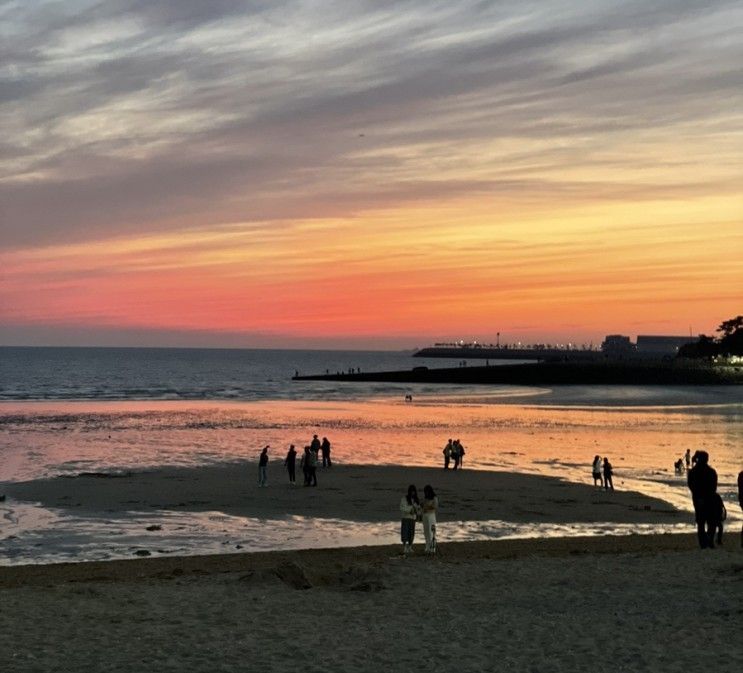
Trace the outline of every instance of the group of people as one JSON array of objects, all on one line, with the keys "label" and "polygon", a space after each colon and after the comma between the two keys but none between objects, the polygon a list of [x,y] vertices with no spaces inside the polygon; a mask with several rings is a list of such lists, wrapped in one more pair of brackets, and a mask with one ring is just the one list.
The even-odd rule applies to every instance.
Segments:
[{"label": "group of people", "polygon": [[403,547],[402,555],[407,557],[411,552],[415,534],[416,522],[422,522],[425,541],[425,554],[436,554],[436,514],[438,510],[438,499],[431,485],[426,485],[423,490],[423,500],[419,499],[416,486],[411,484],[408,488],[406,495],[402,497],[400,502],[401,522],[401,539]]},{"label": "group of people", "polygon": [[687,449],[684,456],[679,458],[678,460],[674,462],[674,467],[676,474],[683,474],[686,472],[688,472],[694,460],[693,460],[698,454],[697,452],[692,458],[690,449]]},{"label": "group of people", "polygon": [[465,454],[465,449],[458,438],[454,440],[450,438],[445,446],[443,450],[444,462],[444,469],[450,469],[450,464],[453,460],[453,469],[456,470],[463,466],[463,458]]},{"label": "group of people", "polygon": [[592,473],[594,485],[607,490],[614,490],[613,481],[613,467],[609,461],[608,457],[604,457],[602,462],[600,455],[596,455],[593,460],[592,469]]},{"label": "group of people", "polygon": [[[314,435],[310,444],[304,447],[304,451],[300,459],[300,464],[304,478],[303,486],[317,486],[317,468],[321,461],[323,467],[331,467],[331,445],[326,436],[320,441],[318,435]],[[290,444],[284,463],[288,473],[289,482],[292,486],[296,485],[296,464],[297,452],[294,444]],[[258,483],[259,487],[266,487],[268,483],[267,479],[268,453],[270,445],[266,445],[262,450],[259,457],[259,464]]]}]

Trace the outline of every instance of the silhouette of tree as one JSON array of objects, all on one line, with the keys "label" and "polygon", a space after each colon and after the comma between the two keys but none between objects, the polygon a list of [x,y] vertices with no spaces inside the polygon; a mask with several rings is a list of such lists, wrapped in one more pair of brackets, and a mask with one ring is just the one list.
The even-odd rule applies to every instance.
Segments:
[{"label": "silhouette of tree", "polygon": [[736,317],[721,323],[717,331],[724,335],[719,339],[720,352],[724,354],[733,355],[743,355],[743,316],[740,315]]},{"label": "silhouette of tree", "polygon": [[687,344],[681,347],[678,352],[678,357],[697,359],[711,359],[719,354],[719,345],[713,336],[700,335],[699,340],[695,342]]}]

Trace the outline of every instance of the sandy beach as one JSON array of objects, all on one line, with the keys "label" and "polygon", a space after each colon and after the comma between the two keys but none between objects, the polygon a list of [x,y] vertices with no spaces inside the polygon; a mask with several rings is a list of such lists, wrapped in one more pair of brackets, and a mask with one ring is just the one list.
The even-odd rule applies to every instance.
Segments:
[{"label": "sandy beach", "polygon": [[[739,642],[743,588],[743,558],[735,529],[722,549],[698,551],[689,514],[662,500],[631,491],[608,492],[555,477],[500,471],[340,464],[318,472],[319,487],[290,486],[280,461],[269,464],[269,487],[258,488],[256,462],[244,461],[210,466],[100,471],[4,484],[9,504],[27,502],[99,525],[116,537],[116,522],[148,512],[222,512],[241,521],[329,521],[341,518],[362,527],[381,527],[397,536],[399,499],[409,483],[434,485],[440,498],[440,553],[434,559],[423,555],[420,526],[414,556],[402,559],[399,545],[343,547],[327,538],[334,548],[183,556],[158,551],[169,534],[168,526],[145,533],[149,544],[123,560],[0,567],[0,644],[5,670],[13,672],[94,671],[404,671],[423,669],[442,671],[704,671],[713,659],[716,671],[738,671],[743,665],[743,649]],[[579,536],[582,525],[608,522],[650,530],[688,525],[688,534],[605,535],[456,542],[451,534],[469,521],[551,524]],[[152,557],[133,558],[146,550]]]},{"label": "sandy beach", "polygon": [[408,671],[412,669],[447,671],[703,671],[739,671],[743,665],[743,648],[740,642],[743,554],[736,548],[704,552],[694,549],[693,536],[643,536],[459,543],[443,546],[439,558],[399,558],[396,548],[378,547],[56,565],[0,569],[0,646],[6,671],[238,671]]},{"label": "sandy beach", "polygon": [[303,488],[301,470],[295,487],[290,486],[281,462],[270,464],[268,489],[257,486],[257,465],[253,462],[194,468],[164,468],[139,472],[82,473],[76,476],[6,484],[8,497],[75,512],[112,514],[136,511],[168,510],[179,511],[219,511],[233,515],[273,519],[293,515],[370,522],[395,521],[398,517],[398,505],[409,484],[416,484],[420,491],[426,483],[435,486],[441,505],[439,520],[505,520],[515,522],[593,522],[598,520],[620,523],[680,522],[687,516],[663,501],[634,492],[620,491],[607,492],[587,484],[572,483],[556,478],[506,472],[471,470],[446,471],[434,468],[356,465],[339,465],[318,472],[319,487]]}]

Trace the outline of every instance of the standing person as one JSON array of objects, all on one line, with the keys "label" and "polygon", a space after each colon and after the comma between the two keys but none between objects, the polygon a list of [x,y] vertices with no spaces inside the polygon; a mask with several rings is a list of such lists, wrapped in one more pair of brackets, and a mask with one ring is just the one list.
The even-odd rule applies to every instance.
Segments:
[{"label": "standing person", "polygon": [[690,449],[687,448],[687,449],[684,456],[686,468],[687,472],[690,468],[691,464],[691,456]]},{"label": "standing person", "polygon": [[303,485],[308,486],[310,482],[310,469],[311,447],[308,445],[304,447],[304,452],[301,459],[301,464],[303,471],[304,481]]},{"label": "standing person", "polygon": [[604,457],[603,462],[603,469],[604,489],[607,490],[611,489],[612,491],[614,490],[613,481],[613,468],[609,461],[608,457]]},{"label": "standing person", "polygon": [[420,512],[420,505],[415,485],[409,485],[407,493],[400,501],[401,523],[401,539],[403,546],[403,555],[408,556],[412,551],[412,545],[414,540],[416,520]]},{"label": "standing person", "polygon": [[259,470],[258,483],[259,487],[267,487],[267,476],[268,454],[269,445],[266,445],[262,450],[259,459]]},{"label": "standing person", "polygon": [[[739,505],[743,511],[743,470],[738,475],[737,481],[738,489],[738,495]],[[741,531],[741,547],[743,547],[743,525]]]},{"label": "standing person", "polygon": [[695,456],[694,467],[689,471],[687,479],[688,486],[691,491],[700,548],[714,548],[714,534],[717,526],[716,517],[716,495],[718,479],[716,471],[709,466],[709,454],[705,451],[696,451]]},{"label": "standing person", "polygon": [[443,450],[444,460],[444,469],[449,469],[450,462],[452,453],[452,439],[449,439],[446,445]]},{"label": "standing person", "polygon": [[295,471],[296,457],[297,453],[293,444],[291,444],[288,451],[285,459],[284,464],[287,469],[290,483],[293,487],[295,484]]},{"label": "standing person", "polygon": [[452,456],[454,463],[453,470],[457,471],[459,464],[459,456],[460,458],[459,449],[459,440],[454,440],[452,447]]},{"label": "standing person", "polygon": [[423,529],[426,543],[424,551],[428,554],[434,554],[436,551],[436,515],[438,508],[438,499],[433,489],[429,484],[424,487],[424,498],[421,504]]},{"label": "standing person", "polygon": [[457,442],[459,461],[459,468],[462,469],[463,467],[463,458],[465,454],[465,448],[458,438],[456,441]]},{"label": "standing person", "polygon": [[716,533],[716,540],[718,547],[723,544],[724,522],[727,518],[727,514],[725,506],[721,496],[717,492],[713,499],[712,511],[713,533]]},{"label": "standing person", "polygon": [[321,442],[322,463],[323,467],[331,467],[332,465],[330,455],[331,449],[331,445],[327,437],[323,437],[322,444]]},{"label": "standing person", "polygon": [[318,435],[314,434],[310,445],[311,449],[317,459],[317,457],[321,448],[321,443],[319,439],[318,440]]},{"label": "standing person", "polygon": [[316,477],[318,461],[317,452],[310,450],[309,452],[308,461],[309,465],[308,470],[308,480],[307,485],[317,487],[317,475]]},{"label": "standing person", "polygon": [[592,470],[594,485],[602,488],[604,485],[601,472],[602,468],[602,464],[601,457],[597,454],[594,458],[592,466]]}]

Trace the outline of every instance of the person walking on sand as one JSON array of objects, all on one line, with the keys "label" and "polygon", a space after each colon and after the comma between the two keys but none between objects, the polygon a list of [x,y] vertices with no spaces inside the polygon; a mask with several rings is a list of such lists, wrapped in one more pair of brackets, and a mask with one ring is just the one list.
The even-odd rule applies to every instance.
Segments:
[{"label": "person walking on sand", "polygon": [[407,557],[412,551],[412,545],[414,540],[416,520],[420,514],[420,504],[415,485],[409,485],[406,495],[402,497],[400,502],[401,522],[401,539],[403,546],[403,555]]},{"label": "person walking on sand", "polygon": [[425,554],[433,554],[436,552],[436,515],[438,508],[438,499],[433,489],[429,484],[424,487],[424,498],[421,504],[423,529],[425,540]]},{"label": "person walking on sand", "polygon": [[331,449],[331,445],[327,437],[323,437],[322,443],[321,444],[322,464],[323,467],[331,467],[332,465],[330,455]]},{"label": "person walking on sand", "polygon": [[692,495],[699,544],[701,549],[714,548],[714,536],[717,525],[715,507],[715,498],[717,490],[718,479],[716,471],[709,464],[709,454],[705,451],[696,451],[694,465],[688,473],[687,482]]},{"label": "person walking on sand", "polygon": [[295,484],[295,473],[296,457],[297,453],[293,444],[291,444],[288,451],[285,459],[284,464],[288,472],[289,481],[292,486],[296,485]]},{"label": "person walking on sand", "polygon": [[690,449],[687,448],[684,458],[685,460],[686,469],[687,471],[690,469],[691,463],[691,454]]},{"label": "person walking on sand", "polygon": [[604,485],[601,472],[602,472],[602,464],[601,457],[597,454],[594,458],[592,466],[592,474],[593,478],[594,486],[597,486],[602,489]]},{"label": "person walking on sand", "polygon": [[613,481],[613,468],[609,461],[608,457],[604,457],[603,462],[603,469],[604,489],[607,490],[611,489],[612,491],[614,490]]},{"label": "person walking on sand", "polygon": [[258,483],[259,487],[267,487],[267,476],[268,454],[269,445],[266,445],[262,450],[259,459],[259,470]]},{"label": "person walking on sand", "polygon": [[446,445],[443,450],[444,460],[444,469],[449,469],[450,462],[451,458],[453,445],[452,443],[452,439],[449,439]]}]

